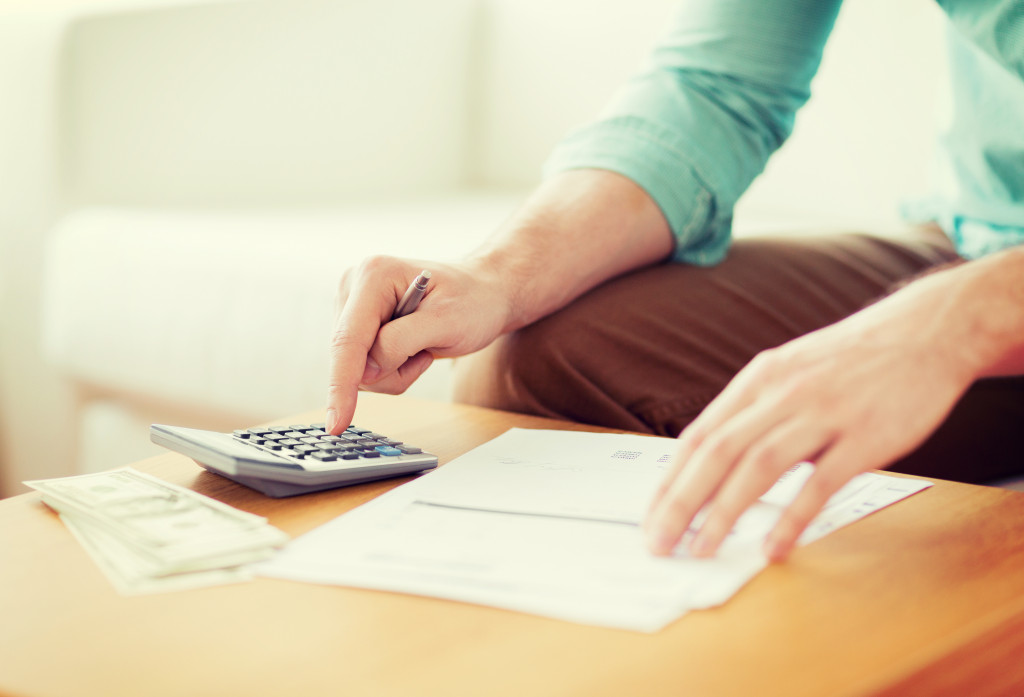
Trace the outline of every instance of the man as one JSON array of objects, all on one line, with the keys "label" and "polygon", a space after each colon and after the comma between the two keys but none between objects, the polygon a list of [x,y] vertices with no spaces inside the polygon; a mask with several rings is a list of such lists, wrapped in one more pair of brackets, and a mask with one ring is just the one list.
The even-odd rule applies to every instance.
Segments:
[{"label": "man", "polygon": [[[948,16],[955,114],[943,146],[944,184],[924,209],[926,221],[898,240],[859,235],[738,241],[730,246],[731,211],[738,198],[790,132],[796,110],[803,104],[840,3],[821,0],[690,0],[646,73],[626,86],[599,121],[570,135],[553,153],[544,182],[522,208],[486,245],[455,266],[377,257],[343,276],[333,345],[327,420],[332,433],[349,424],[359,387],[384,392],[404,391],[437,357],[477,354],[459,362],[458,397],[466,401],[679,437],[677,453],[645,523],[652,551],[671,553],[702,508],[708,513],[687,543],[695,556],[712,555],[739,515],[796,462],[813,461],[817,469],[765,541],[765,551],[773,561],[787,557],[800,533],[836,490],[858,473],[878,467],[976,482],[1024,470],[1024,246],[1024,145],[1024,17],[1019,0],[941,2]],[[433,285],[417,312],[388,324],[398,298],[421,267],[433,271]]]}]

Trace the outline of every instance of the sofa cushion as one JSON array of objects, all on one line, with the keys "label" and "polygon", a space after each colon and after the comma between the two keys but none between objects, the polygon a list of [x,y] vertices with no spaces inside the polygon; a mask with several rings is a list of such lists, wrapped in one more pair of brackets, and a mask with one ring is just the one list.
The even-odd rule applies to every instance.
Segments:
[{"label": "sofa cushion", "polygon": [[517,197],[506,195],[469,195],[457,197],[328,211],[247,213],[110,209],[88,209],[72,214],[57,227],[48,251],[45,282],[44,340],[47,359],[75,380],[105,393],[125,394],[261,419],[316,407],[325,399],[327,345],[332,324],[335,288],[342,270],[375,252],[428,259],[453,259],[473,248],[513,210]]}]

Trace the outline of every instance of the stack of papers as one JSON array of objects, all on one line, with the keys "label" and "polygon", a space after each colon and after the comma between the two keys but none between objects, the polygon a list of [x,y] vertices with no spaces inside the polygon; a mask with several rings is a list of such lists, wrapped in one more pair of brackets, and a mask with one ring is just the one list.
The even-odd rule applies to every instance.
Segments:
[{"label": "stack of papers", "polygon": [[[673,439],[629,435],[514,429],[440,468],[388,493],[291,542],[277,557],[254,568],[263,575],[309,582],[391,590],[483,604],[583,623],[649,632],[657,631],[688,611],[722,604],[768,563],[761,550],[764,537],[814,469],[806,463],[793,468],[740,519],[714,559],[691,559],[682,544],[673,557],[654,557],[648,551],[639,525],[676,446]],[[804,545],[883,507],[930,486],[929,482],[869,473],[858,476],[837,493],[799,541]]]},{"label": "stack of papers", "polygon": [[43,501],[58,512],[64,522],[120,592],[129,595],[177,590],[249,580],[253,575],[244,565],[266,559],[288,539],[284,533],[268,524],[265,518],[240,511],[218,501],[129,468],[115,471],[55,479],[24,482],[43,494]]}]

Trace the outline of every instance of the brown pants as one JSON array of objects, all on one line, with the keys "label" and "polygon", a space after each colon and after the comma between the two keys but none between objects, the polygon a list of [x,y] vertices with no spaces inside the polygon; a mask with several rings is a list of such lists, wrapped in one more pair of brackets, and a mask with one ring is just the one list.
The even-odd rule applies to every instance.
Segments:
[{"label": "brown pants", "polygon": [[[944,235],[935,228],[920,228],[898,239],[852,234],[830,236],[736,240],[726,261],[711,269],[671,263],[647,268],[602,284],[558,312],[495,342],[483,351],[457,361],[456,399],[464,402],[636,431],[676,437],[755,354],[844,318],[928,269],[960,259]],[[964,396],[943,425],[922,447],[891,466],[896,471],[970,482],[983,482],[1024,472],[1024,378],[979,380]]]}]

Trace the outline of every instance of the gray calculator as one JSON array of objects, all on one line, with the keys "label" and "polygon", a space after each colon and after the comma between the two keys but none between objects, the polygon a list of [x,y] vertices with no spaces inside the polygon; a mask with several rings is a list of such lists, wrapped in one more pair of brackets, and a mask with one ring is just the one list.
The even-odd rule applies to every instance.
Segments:
[{"label": "gray calculator", "polygon": [[436,468],[438,457],[411,445],[354,425],[337,436],[329,435],[320,423],[248,429],[226,433],[155,424],[149,429],[152,442],[190,457],[206,469],[275,498],[291,496],[420,472]]}]

